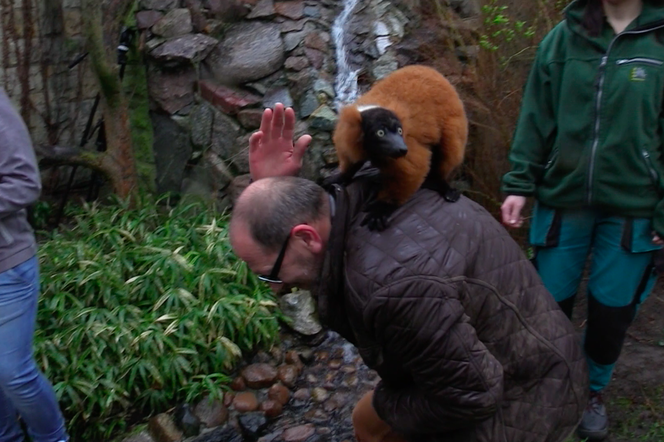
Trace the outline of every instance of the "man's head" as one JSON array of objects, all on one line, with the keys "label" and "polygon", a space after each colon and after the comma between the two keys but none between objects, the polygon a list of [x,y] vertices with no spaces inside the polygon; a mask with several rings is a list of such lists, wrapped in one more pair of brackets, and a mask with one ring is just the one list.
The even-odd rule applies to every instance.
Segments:
[{"label": "man's head", "polygon": [[278,290],[283,284],[309,288],[315,283],[318,276],[327,244],[331,225],[330,218],[329,198],[321,187],[306,179],[291,177],[274,177],[259,180],[248,186],[235,203],[230,224],[230,242],[237,256],[248,264],[250,269],[271,285],[274,290]]}]

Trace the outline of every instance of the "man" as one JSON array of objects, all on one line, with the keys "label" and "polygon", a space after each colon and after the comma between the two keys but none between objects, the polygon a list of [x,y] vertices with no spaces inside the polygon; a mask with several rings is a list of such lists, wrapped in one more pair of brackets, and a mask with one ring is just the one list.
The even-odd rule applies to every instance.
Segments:
[{"label": "man", "polygon": [[63,442],[68,439],[64,422],[52,387],[39,370],[34,361],[32,347],[39,292],[39,272],[35,238],[26,218],[26,208],[38,199],[41,189],[41,182],[34,152],[27,128],[14,108],[4,90],[0,87],[0,442],[19,442],[25,440],[16,415],[21,417],[33,442]]},{"label": "man", "polygon": [[378,234],[361,225],[364,205],[371,198],[373,182],[371,171],[360,172],[346,188],[336,186],[328,193],[310,181],[289,176],[297,173],[309,137],[292,144],[294,114],[278,104],[274,111],[266,110],[260,130],[250,141],[250,163],[253,182],[237,199],[230,226],[230,241],[237,255],[277,291],[286,284],[313,288],[322,321],[356,345],[365,363],[382,377],[375,390],[360,400],[352,416],[357,439],[361,442],[435,441],[520,442],[562,442],[574,431],[587,401],[587,367],[572,325],[543,286],[536,271],[502,226],[484,209],[465,197],[450,203],[433,190],[421,189],[391,216],[388,228]]}]

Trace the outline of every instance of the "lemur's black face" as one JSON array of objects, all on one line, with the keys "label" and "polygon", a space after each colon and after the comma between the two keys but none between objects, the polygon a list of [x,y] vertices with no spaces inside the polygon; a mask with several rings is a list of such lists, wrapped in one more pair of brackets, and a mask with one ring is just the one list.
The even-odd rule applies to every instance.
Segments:
[{"label": "lemur's black face", "polygon": [[362,127],[364,135],[364,147],[367,151],[369,158],[373,162],[379,162],[387,158],[398,158],[407,154],[407,146],[403,138],[403,134],[401,122],[393,112],[384,108],[376,107],[361,111],[362,121]]}]

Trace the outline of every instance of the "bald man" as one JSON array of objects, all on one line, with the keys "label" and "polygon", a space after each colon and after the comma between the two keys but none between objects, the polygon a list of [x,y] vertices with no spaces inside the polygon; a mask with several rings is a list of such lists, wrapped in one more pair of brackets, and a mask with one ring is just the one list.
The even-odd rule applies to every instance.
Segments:
[{"label": "bald man", "polygon": [[[359,172],[347,187],[334,186],[327,191],[310,181],[290,176],[270,176],[265,164],[295,173],[301,152],[283,135],[295,118],[280,108],[268,112],[250,147],[253,182],[237,199],[230,225],[230,240],[235,253],[264,281],[277,291],[288,285],[312,289],[322,322],[355,345],[367,366],[377,371],[381,379],[376,388],[359,401],[352,416],[356,435],[359,442],[441,442],[446,441],[561,442],[574,432],[587,402],[587,367],[572,325],[544,287],[536,271],[505,229],[483,208],[465,197],[451,203],[433,190],[421,189],[391,216],[388,228],[379,233],[363,227],[364,209],[374,193],[375,173],[369,168]],[[282,163],[265,160],[269,157],[287,159]]]}]

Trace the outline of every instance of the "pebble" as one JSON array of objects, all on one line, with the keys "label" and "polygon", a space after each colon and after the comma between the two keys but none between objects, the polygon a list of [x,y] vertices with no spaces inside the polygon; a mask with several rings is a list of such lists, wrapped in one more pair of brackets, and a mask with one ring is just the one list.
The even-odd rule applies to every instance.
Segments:
[{"label": "pebble", "polygon": [[296,366],[288,364],[279,366],[277,372],[277,376],[280,381],[286,386],[291,388],[294,386],[298,376],[298,370]]},{"label": "pebble", "polygon": [[260,404],[259,409],[264,412],[266,417],[273,418],[278,416],[282,414],[283,408],[282,404],[274,400],[266,400]]},{"label": "pebble", "polygon": [[350,365],[345,365],[340,368],[340,370],[343,372],[347,374],[351,374],[356,372],[357,370],[354,366]]},{"label": "pebble", "polygon": [[230,387],[232,390],[237,391],[242,391],[246,389],[246,382],[244,378],[240,376],[238,376],[231,382]]},{"label": "pebble", "polygon": [[309,411],[304,414],[306,419],[316,423],[325,423],[329,421],[329,415],[322,410],[318,409],[313,409]]},{"label": "pebble", "polygon": [[343,361],[339,359],[332,359],[328,364],[328,366],[330,369],[337,370],[342,366]]},{"label": "pebble", "polygon": [[246,381],[247,386],[254,389],[266,388],[271,386],[275,381],[277,377],[277,370],[269,364],[263,363],[256,363],[258,364],[253,364],[246,367],[242,370],[242,376]]},{"label": "pebble", "polygon": [[229,392],[228,392],[224,394],[223,401],[223,405],[227,407],[228,407],[233,403],[235,395],[235,393]]},{"label": "pebble", "polygon": [[208,397],[205,397],[196,405],[194,411],[204,425],[208,428],[216,427],[224,424],[228,419],[228,409],[218,400],[210,401]]},{"label": "pebble", "polygon": [[307,424],[288,429],[284,431],[282,435],[282,439],[286,442],[303,442],[315,433],[315,428],[312,424]]},{"label": "pebble", "polygon": [[297,390],[293,395],[293,399],[300,401],[304,401],[308,400],[311,396],[310,390],[305,388],[304,388]]},{"label": "pebble", "polygon": [[312,390],[311,396],[313,400],[320,403],[320,402],[324,402],[329,396],[329,392],[326,389],[318,387]]},{"label": "pebble", "polygon": [[274,384],[268,391],[268,398],[277,402],[282,405],[286,405],[290,398],[290,391],[284,385],[278,384]]},{"label": "pebble", "polygon": [[254,393],[248,392],[244,392],[236,395],[233,401],[233,406],[237,411],[244,412],[254,411],[258,409],[258,401]]}]

